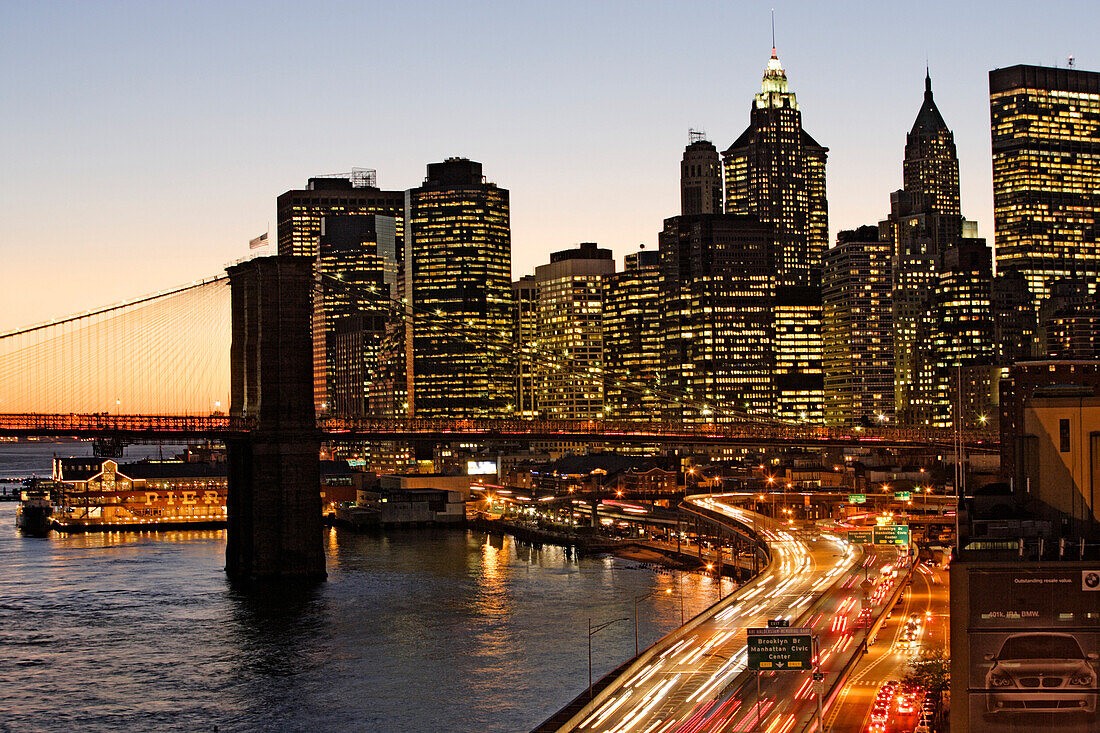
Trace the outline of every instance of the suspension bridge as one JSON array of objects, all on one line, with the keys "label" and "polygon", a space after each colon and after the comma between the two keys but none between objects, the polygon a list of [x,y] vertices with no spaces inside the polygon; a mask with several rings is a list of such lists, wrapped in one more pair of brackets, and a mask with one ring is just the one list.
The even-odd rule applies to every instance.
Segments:
[{"label": "suspension bridge", "polygon": [[[0,436],[70,436],[127,440],[217,439],[225,442],[229,459],[229,526],[226,569],[232,576],[250,578],[323,576],[324,560],[320,541],[319,454],[322,442],[419,441],[505,442],[558,441],[681,445],[939,447],[964,446],[971,451],[994,451],[993,435],[886,426],[841,428],[778,421],[717,405],[696,405],[697,413],[710,419],[698,422],[626,422],[606,420],[568,420],[380,418],[320,413],[315,408],[313,318],[318,281],[310,258],[264,257],[232,265],[225,274],[80,314],[0,334]],[[515,346],[504,334],[498,344],[477,332],[476,344],[504,359]],[[552,369],[569,369],[569,360],[563,355],[539,354]],[[621,377],[604,373],[603,379],[620,379],[618,387],[639,388]],[[462,337],[462,325],[445,321],[440,325]],[[688,403],[686,396],[661,394],[660,399]],[[386,304],[400,314],[407,307],[394,299]]]}]

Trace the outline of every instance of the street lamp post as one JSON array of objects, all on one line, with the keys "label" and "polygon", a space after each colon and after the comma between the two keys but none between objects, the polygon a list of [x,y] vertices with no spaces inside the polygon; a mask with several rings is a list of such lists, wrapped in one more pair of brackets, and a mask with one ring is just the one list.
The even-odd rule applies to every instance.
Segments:
[{"label": "street lamp post", "polygon": [[[638,602],[661,592],[659,588],[646,594],[634,597],[634,625],[635,647],[635,658],[639,653],[639,638],[638,615]],[[671,589],[665,589],[663,593],[671,595]]]},{"label": "street lamp post", "polygon": [[630,620],[625,617],[610,620],[593,627],[591,618],[588,619],[588,690],[590,701],[593,697],[592,684],[592,637],[597,633],[617,622]]}]

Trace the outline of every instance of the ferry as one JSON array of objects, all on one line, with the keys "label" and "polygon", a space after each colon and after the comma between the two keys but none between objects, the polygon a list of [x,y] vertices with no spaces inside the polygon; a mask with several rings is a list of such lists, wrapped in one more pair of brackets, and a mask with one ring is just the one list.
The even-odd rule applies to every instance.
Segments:
[{"label": "ferry", "polygon": [[52,506],[49,485],[36,477],[28,480],[21,494],[20,504],[17,508],[16,519],[16,527],[25,534],[33,536],[45,536],[50,532],[51,524]]}]

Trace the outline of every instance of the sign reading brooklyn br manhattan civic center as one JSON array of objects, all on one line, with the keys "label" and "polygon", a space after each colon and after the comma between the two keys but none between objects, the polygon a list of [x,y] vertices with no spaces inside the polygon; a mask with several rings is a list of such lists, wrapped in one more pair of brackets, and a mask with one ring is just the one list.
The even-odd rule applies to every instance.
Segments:
[{"label": "sign reading brooklyn br manhattan civic center", "polygon": [[810,669],[812,665],[812,629],[804,627],[792,628],[747,628],[748,656],[748,669],[771,671],[792,670],[798,671]]}]

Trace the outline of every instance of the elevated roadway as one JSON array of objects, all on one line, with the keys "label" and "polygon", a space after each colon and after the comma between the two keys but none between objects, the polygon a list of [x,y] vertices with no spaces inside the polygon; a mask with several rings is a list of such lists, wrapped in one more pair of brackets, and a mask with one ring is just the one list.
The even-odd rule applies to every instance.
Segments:
[{"label": "elevated roadway", "polygon": [[787,619],[791,626],[811,626],[819,636],[821,668],[833,675],[824,681],[827,688],[861,641],[852,630],[860,610],[858,582],[895,560],[897,551],[865,554],[859,547],[848,545],[839,535],[811,526],[798,528],[740,508],[737,503],[748,496],[705,495],[687,497],[684,508],[754,531],[769,546],[773,560],[758,577],[649,649],[558,730],[651,733],[760,730],[781,733],[812,727],[817,704],[809,672],[770,673],[760,676],[761,696],[757,698],[755,674],[747,671],[746,628],[766,626],[769,619]]}]

